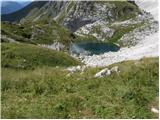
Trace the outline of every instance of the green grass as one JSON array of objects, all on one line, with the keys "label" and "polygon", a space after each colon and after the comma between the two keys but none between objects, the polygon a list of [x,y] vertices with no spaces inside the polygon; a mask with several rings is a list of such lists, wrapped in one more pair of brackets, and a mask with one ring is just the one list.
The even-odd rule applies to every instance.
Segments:
[{"label": "green grass", "polygon": [[29,44],[25,44],[19,43],[20,44],[10,43],[2,43],[2,47],[1,45],[2,51],[2,67],[12,68],[21,69],[34,69],[35,67],[42,66],[71,66],[80,64],[80,62],[79,62],[68,55],[62,52],[58,52],[53,50],[41,47],[34,45]]},{"label": "green grass", "polygon": [[[22,43],[39,44],[47,44],[49,45],[54,43],[55,42],[59,42],[65,45],[65,46],[64,50],[68,50],[71,42],[89,41],[96,41],[98,40],[94,37],[90,35],[79,36],[72,33],[70,31],[59,25],[54,21],[50,22],[46,19],[42,19],[44,20],[36,22],[34,24],[30,22],[26,22],[20,25],[15,24],[5,23],[2,22],[2,31],[1,29],[2,35],[6,35],[9,38],[15,39],[14,40]],[[8,42],[8,40],[2,39],[2,42]],[[30,37],[34,35],[34,37]],[[39,31],[41,32],[38,32]]]},{"label": "green grass", "polygon": [[[34,29],[31,29],[32,23],[28,22],[29,23],[25,23],[25,26],[23,25],[20,26],[15,24],[16,25],[6,23],[2,23],[2,35],[6,35],[15,40],[21,42],[35,44],[51,44],[58,41],[58,42],[63,43],[66,47],[66,51],[69,47],[71,42],[90,41],[97,41],[97,40],[94,36],[90,35],[79,36],[72,33],[65,29],[66,28],[61,27],[55,22],[54,21],[50,23],[50,27],[48,27],[49,25],[48,21],[44,20],[42,21],[36,22],[35,26],[34,24]],[[111,38],[106,38],[106,42],[116,43],[120,42],[118,41],[124,34],[128,33],[138,27],[140,27],[144,25],[144,23],[140,23],[127,26],[126,27],[122,26],[110,26],[111,22],[107,27],[109,26],[110,28],[116,30]],[[100,32],[100,26],[96,26],[93,30],[92,32],[95,32],[99,34],[102,34],[102,36],[106,36]],[[33,38],[32,39],[30,38],[32,35],[33,34],[32,31],[35,33],[40,30],[42,33],[35,34]],[[1,40],[4,41],[6,40]],[[15,32],[12,32],[13,31]]]},{"label": "green grass", "polygon": [[[15,24],[2,23],[2,35],[6,35],[20,42],[25,42],[20,44],[12,43],[2,43],[1,48],[2,48],[1,61],[2,66],[1,103],[2,118],[131,118],[158,118],[158,115],[151,112],[151,107],[154,106],[158,108],[158,99],[157,101],[159,86],[158,88],[159,67],[158,69],[159,63],[158,58],[145,58],[138,61],[127,61],[111,65],[109,68],[113,66],[119,66],[120,73],[114,73],[110,76],[102,78],[94,78],[94,75],[104,68],[88,68],[82,73],[77,71],[77,72],[68,76],[69,72],[64,69],[69,66],[79,65],[83,64],[63,52],[59,52],[49,49],[34,45],[33,44],[51,44],[56,41],[60,42],[67,46],[69,46],[71,42],[80,41],[97,41],[94,37],[89,35],[81,37],[82,36],[77,36],[72,33],[48,18],[43,15],[43,18],[36,22],[32,23],[26,20],[23,24],[19,25]],[[127,2],[120,2],[110,1],[110,3],[115,3],[116,5],[115,11],[116,21],[122,21],[130,18],[134,18],[135,14],[138,10],[135,6]],[[136,25],[125,27],[115,27],[116,31],[113,37],[108,41],[115,42],[122,37],[122,35],[136,28],[138,26]],[[128,14],[123,11],[126,7],[133,10],[133,13]],[[57,21],[62,22],[65,16],[63,13]],[[70,7],[74,6],[73,1],[65,12],[69,11]],[[27,19],[33,20],[36,16],[36,13],[35,16],[31,16]],[[33,38],[30,37],[35,33]],[[26,44],[27,43],[33,43],[31,44]]]},{"label": "green grass", "polygon": [[28,43],[41,44],[53,44],[55,42],[60,42],[67,46],[69,45],[72,40],[73,42],[74,35],[69,31],[63,27],[59,25],[54,21],[48,21],[47,18],[40,21],[34,22],[32,22],[28,21],[20,25],[16,24],[14,24],[6,23],[2,22],[1,31],[2,31],[2,35],[6,35],[11,38],[15,39],[16,41]]},{"label": "green grass", "polygon": [[118,74],[114,73],[110,76],[102,78],[94,78],[95,73],[99,71],[104,68],[89,68],[83,73],[77,72],[71,75],[72,76],[67,76],[68,72],[62,68],[48,67],[41,67],[34,70],[18,70],[7,68],[2,68],[2,96],[1,100],[2,104],[1,106],[2,110],[2,118],[131,118],[157,118],[157,115],[150,111],[152,104],[158,106],[158,103],[156,97],[158,97],[158,67],[159,63],[158,58],[146,58],[139,61],[130,61],[118,63],[108,67],[118,65],[121,72]]},{"label": "green grass", "polygon": [[87,35],[85,34],[81,36],[77,35],[76,36],[74,40],[74,42],[85,42],[83,41],[88,42],[89,42],[93,41],[91,42],[98,41],[97,38],[91,35]]},{"label": "green grass", "polygon": [[[14,24],[6,23],[2,22],[1,27],[1,31],[2,35],[4,35],[8,36],[8,37],[20,42],[33,43],[34,43],[33,41],[29,40],[31,36],[31,28],[23,27],[25,26],[20,26],[16,24]],[[3,42],[3,39],[2,40]]]}]

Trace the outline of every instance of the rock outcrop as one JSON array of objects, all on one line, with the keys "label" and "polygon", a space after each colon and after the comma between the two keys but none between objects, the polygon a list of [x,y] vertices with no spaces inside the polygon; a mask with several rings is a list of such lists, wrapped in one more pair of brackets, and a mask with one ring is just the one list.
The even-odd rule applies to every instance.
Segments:
[{"label": "rock outcrop", "polygon": [[86,25],[78,29],[75,33],[79,35],[88,35],[88,34],[93,36],[97,38],[97,40],[103,41],[107,38],[111,38],[113,35],[115,31],[114,29],[107,27],[108,23],[109,22],[101,21],[96,21],[96,22],[89,24]]},{"label": "rock outcrop", "polygon": [[144,24],[140,27],[139,27],[128,33],[123,35],[119,41],[122,47],[123,46],[127,46],[129,47],[134,46],[140,42],[141,42],[142,39],[145,39],[145,37],[157,32],[158,32],[158,22],[154,21],[152,20],[154,19],[148,19],[148,21],[143,23]]},{"label": "rock outcrop", "polygon": [[99,78],[111,75],[111,71],[107,68],[104,69],[100,71],[101,72],[96,73],[94,77],[99,77]]},{"label": "rock outcrop", "polygon": [[84,65],[82,66],[78,65],[80,66],[75,66],[67,68],[66,70],[68,71],[72,74],[78,71],[84,72],[84,70],[88,67]]},{"label": "rock outcrop", "polygon": [[[138,14],[138,10],[137,6],[132,3],[131,3],[124,1],[115,1],[117,2],[111,1],[34,1],[23,9],[11,14],[5,15],[2,16],[2,21],[13,21],[11,22],[20,21],[30,20],[33,21],[38,21],[47,18],[51,20],[55,19],[55,20],[68,28],[72,31],[74,32],[84,25],[93,23],[99,20],[106,21],[113,21],[120,18],[125,16],[136,15]],[[126,17],[126,19],[130,19],[128,18]]]},{"label": "rock outcrop", "polygon": [[40,46],[48,48],[55,50],[60,51],[64,50],[65,47],[66,46],[59,42],[54,42],[54,43],[50,45],[40,44]]},{"label": "rock outcrop", "polygon": [[[79,28],[88,24],[91,24],[97,21],[103,21],[107,22],[110,21],[114,21],[117,19],[118,19],[124,15],[134,14],[135,15],[139,13],[134,9],[136,8],[138,8],[131,3],[128,3],[119,1],[115,1],[120,4],[125,4],[120,6],[117,4],[114,3],[116,2],[104,1],[98,1],[100,2],[94,1],[76,1],[74,4],[74,8],[73,6],[71,10],[70,8],[68,12],[65,16],[63,20],[62,24],[72,31],[74,32],[78,30]],[[131,4],[133,5],[130,5]]]},{"label": "rock outcrop", "polygon": [[111,69],[105,68],[100,71],[101,72],[96,73],[94,77],[98,77],[99,78],[109,76],[113,73],[116,72],[114,73],[119,73],[120,71],[119,72],[119,67],[117,66],[112,67]]}]

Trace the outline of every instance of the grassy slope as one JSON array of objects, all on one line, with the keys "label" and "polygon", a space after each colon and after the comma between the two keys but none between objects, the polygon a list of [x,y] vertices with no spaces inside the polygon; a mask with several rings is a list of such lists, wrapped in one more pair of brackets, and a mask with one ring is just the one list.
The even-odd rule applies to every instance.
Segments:
[{"label": "grassy slope", "polygon": [[70,66],[79,64],[79,62],[75,60],[68,55],[64,53],[55,51],[50,49],[44,48],[37,46],[29,44],[24,44],[6,43],[2,43],[2,67],[10,68],[23,69],[32,69],[38,66]]},{"label": "grassy slope", "polygon": [[[55,22],[54,21],[50,22],[47,20],[46,20],[47,18],[41,21],[35,22],[26,22],[21,25],[5,23],[2,22],[2,35],[6,35],[10,37],[11,38],[15,39],[16,41],[23,42],[39,44],[51,44],[57,41],[58,42],[60,42],[66,45],[68,45],[73,39],[74,35],[70,32],[61,26],[59,25]],[[33,35],[34,33],[34,37],[32,37]]]},{"label": "grassy slope", "polygon": [[158,58],[151,58],[149,59],[143,59],[139,61],[131,61],[119,63],[111,66],[118,65],[121,72],[118,74],[115,73],[108,77],[100,78],[93,78],[94,74],[102,68],[96,68],[88,69],[82,74],[79,72],[77,72],[72,75],[67,77],[68,72],[61,68],[44,67],[40,69],[38,68],[34,70],[17,71],[13,69],[2,68],[2,118],[154,118],[158,116],[150,111],[152,105],[156,105],[158,108],[158,102],[155,100],[158,95]]},{"label": "grassy slope", "polygon": [[[32,41],[28,39],[31,37],[31,28],[27,28],[28,26],[24,28],[22,25],[22,27],[18,25],[14,24],[4,23],[2,21],[1,25],[1,29],[2,35],[6,35],[8,37],[20,42],[35,43]],[[8,41],[4,39],[5,40],[2,39],[2,43],[4,41]]]},{"label": "grassy slope", "polygon": [[[15,40],[16,41],[24,43],[37,44],[47,44],[49,45],[55,43],[53,42],[58,42],[63,43],[66,47],[67,50],[71,42],[80,41],[94,41],[98,40],[94,37],[90,35],[80,36],[76,35],[63,27],[63,26],[58,25],[57,23],[53,21],[49,23],[48,21],[44,20],[43,21],[39,21],[34,23],[34,24],[30,22],[26,22],[26,23],[20,25],[16,24],[5,23],[3,21],[1,25],[2,30],[1,28],[2,35],[5,35],[9,38],[11,38]],[[3,42],[7,42],[8,40],[3,38],[2,41]],[[35,34],[33,38],[30,37],[34,34]],[[42,32],[37,32],[40,31]]]}]

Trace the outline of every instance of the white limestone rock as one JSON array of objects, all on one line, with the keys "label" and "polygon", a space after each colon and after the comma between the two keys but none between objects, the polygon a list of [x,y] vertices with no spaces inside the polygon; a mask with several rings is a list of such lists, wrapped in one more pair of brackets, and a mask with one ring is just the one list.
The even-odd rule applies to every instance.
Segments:
[{"label": "white limestone rock", "polygon": [[119,67],[117,66],[115,66],[111,68],[111,72],[115,72],[118,73],[119,71]]},{"label": "white limestone rock", "polygon": [[111,75],[111,71],[107,68],[104,69],[100,71],[101,72],[96,73],[94,77],[98,77],[99,78]]},{"label": "white limestone rock", "polygon": [[159,110],[153,107],[152,106],[151,110],[153,113],[157,113],[158,115],[159,111]]},{"label": "white limestone rock", "polygon": [[75,30],[75,34],[80,35],[88,35],[88,34],[93,36],[97,38],[98,40],[103,41],[107,38],[111,38],[113,35],[115,31],[115,30],[108,27],[106,26],[108,26],[108,22],[102,21],[103,20],[99,20],[95,22],[94,23],[88,24],[79,28],[76,32]]},{"label": "white limestone rock", "polygon": [[73,73],[77,71],[76,67],[70,67],[66,69],[71,73]]},{"label": "white limestone rock", "polygon": [[78,66],[68,67],[69,68],[65,69],[71,73],[74,73],[78,71],[84,72],[87,67],[86,65],[80,66],[79,64]]},{"label": "white limestone rock", "polygon": [[59,51],[63,50],[65,48],[65,44],[64,46],[63,44],[59,42],[56,42],[50,45],[42,44],[40,45],[43,47],[50,48],[51,49]]}]

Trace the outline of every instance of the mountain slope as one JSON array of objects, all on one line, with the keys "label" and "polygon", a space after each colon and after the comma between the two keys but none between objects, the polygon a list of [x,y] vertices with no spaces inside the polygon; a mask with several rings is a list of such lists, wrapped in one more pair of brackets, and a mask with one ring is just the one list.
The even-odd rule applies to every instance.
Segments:
[{"label": "mountain slope", "polygon": [[95,78],[94,75],[98,72],[104,68],[88,68],[83,72],[77,71],[69,76],[69,72],[61,68],[47,67],[39,68],[32,70],[19,71],[12,69],[8,69],[2,68],[2,99],[1,97],[2,105],[2,118],[20,118],[28,118],[65,119],[85,119],[123,119],[149,119],[153,118],[158,119],[158,114],[151,112],[151,108],[153,107],[158,109],[158,93],[159,89],[158,85],[159,79],[159,74],[158,70],[159,62],[158,58],[152,58],[148,59],[143,59],[139,61],[128,61],[119,63],[108,67],[111,68],[115,66],[119,67],[120,72],[114,73],[110,76],[99,78]]},{"label": "mountain slope", "polygon": [[[73,32],[78,36],[81,36],[77,39],[80,40],[84,40],[90,38],[94,40],[106,41],[117,42],[120,37],[124,34],[126,33],[126,31],[117,37],[111,38],[114,36],[112,35],[117,35],[115,28],[111,28],[110,25],[111,24],[117,21],[123,21],[131,19],[134,19],[138,14],[139,16],[140,11],[134,2],[120,1],[87,1],[35,1],[30,4],[24,8],[14,13],[6,15],[2,15],[2,21],[18,22],[20,23],[27,28],[27,27],[26,23],[40,23],[42,21],[47,20],[48,23],[52,23],[52,21],[56,21],[57,23]],[[50,42],[39,42],[37,43],[49,44],[47,43],[52,44],[50,43],[57,40],[53,37],[57,35],[53,35],[49,32],[49,34],[47,34],[49,39],[51,39],[50,33],[52,36],[53,40],[49,40]],[[81,31],[82,27],[88,28],[89,27],[85,25],[93,24],[93,26],[91,25],[91,29],[88,33],[83,33],[83,31]],[[54,24],[50,24],[49,26],[47,25],[50,32],[52,30],[57,31],[53,26],[58,26]],[[69,37],[63,37],[63,32],[57,32],[61,34],[60,37],[67,38]],[[38,39],[47,39],[43,37],[43,36],[39,35]],[[45,24],[46,23],[41,23],[44,24],[42,28],[40,29],[45,29]],[[65,43],[68,41],[72,41],[72,39],[67,39]],[[124,29],[128,30],[128,26],[127,25]],[[130,31],[134,29],[135,27],[131,29],[129,29]],[[135,24],[136,27],[140,24]],[[73,33],[71,36],[74,38]],[[61,39],[59,40],[63,41],[65,40]],[[101,23],[97,25],[96,23]],[[28,26],[32,26],[31,24]]]},{"label": "mountain slope", "polygon": [[69,6],[67,10],[69,11],[65,13],[64,17],[61,16],[63,15],[58,16],[57,20],[60,17],[62,17],[60,23],[67,27],[69,29],[74,32],[84,25],[93,23],[97,21],[113,22],[113,21],[122,20],[126,20],[135,17],[139,12],[137,6],[129,2],[123,1],[98,1],[79,1],[81,2],[77,2],[74,4],[72,3],[72,7],[70,7],[71,5],[67,5]]},{"label": "mountain slope", "polygon": [[[54,44],[55,42],[59,42],[69,47],[69,44],[73,41],[90,39],[106,42],[117,43],[121,45],[120,39],[126,34],[133,31],[134,29],[139,28],[144,25],[150,26],[150,21],[154,21],[149,14],[142,11],[137,6],[134,1],[35,1],[30,4],[21,10],[11,14],[6,15],[2,15],[2,21],[11,21],[11,22],[15,21],[19,22],[21,27],[23,27],[28,31],[19,30],[22,32],[29,32],[23,34],[27,35],[25,38],[29,39],[39,44]],[[4,27],[2,27],[2,33],[7,33]],[[34,24],[38,25],[41,28],[34,27]],[[11,30],[7,32],[13,34]],[[23,39],[25,36],[21,35]],[[35,28],[34,30],[31,28]],[[36,35],[36,37],[32,37]],[[70,31],[66,30],[69,29]],[[78,36],[78,38],[75,37]]]},{"label": "mountain slope", "polygon": [[20,44],[14,43],[3,43],[2,46],[2,67],[6,68],[23,69],[33,69],[38,67],[49,66],[53,67],[58,66],[71,66],[80,64],[80,62],[79,62],[73,58],[66,54],[62,52],[52,51],[54,50],[44,48],[39,46],[29,44],[25,44],[19,43]]},{"label": "mountain slope", "polygon": [[[101,19],[109,20],[122,19],[128,19],[132,17],[137,14],[138,14],[138,11],[137,6],[129,2],[123,1],[115,1],[117,2],[111,1],[102,2],[80,1],[35,1],[30,4],[21,10],[18,11],[14,13],[2,16],[2,21],[19,21],[23,19],[35,21],[39,20],[44,17],[49,19],[53,19],[54,18],[59,22],[71,28],[71,30],[75,31],[73,27],[71,27],[73,23],[76,26],[79,22],[79,25],[81,25],[76,27],[81,27],[83,25],[94,22],[95,21]],[[124,17],[125,14],[128,17]]]},{"label": "mountain slope", "polygon": [[[158,53],[158,24],[150,14],[140,10],[134,1],[117,1],[52,1],[34,2],[23,9],[5,17],[10,21],[3,21],[1,27],[2,69],[2,95],[1,99],[2,103],[2,118],[33,118],[64,119],[77,118],[86,119],[90,118],[95,119],[100,118],[113,119],[145,119],[158,118],[158,86],[159,72],[158,68],[159,64]],[[96,40],[96,46],[89,45],[88,47],[94,49],[98,48],[97,43],[110,42],[119,46],[119,50],[115,52],[112,51],[99,54],[100,55],[78,54],[69,53],[69,49],[72,44],[76,44],[80,41],[92,43]],[[82,61],[84,64],[71,57],[72,56]],[[157,57],[155,58],[142,58],[144,57]]]},{"label": "mountain slope", "polygon": [[10,39],[12,39],[19,42],[22,42],[36,44],[45,44],[49,45],[54,43],[55,42],[59,42],[65,45],[65,46],[69,46],[70,42],[73,41],[73,40],[75,36],[69,31],[63,27],[59,25],[54,21],[49,22],[48,20],[42,20],[38,22],[26,22],[22,24],[16,24],[4,22],[2,22],[2,30],[1,28],[2,34],[2,42],[9,42]]}]

